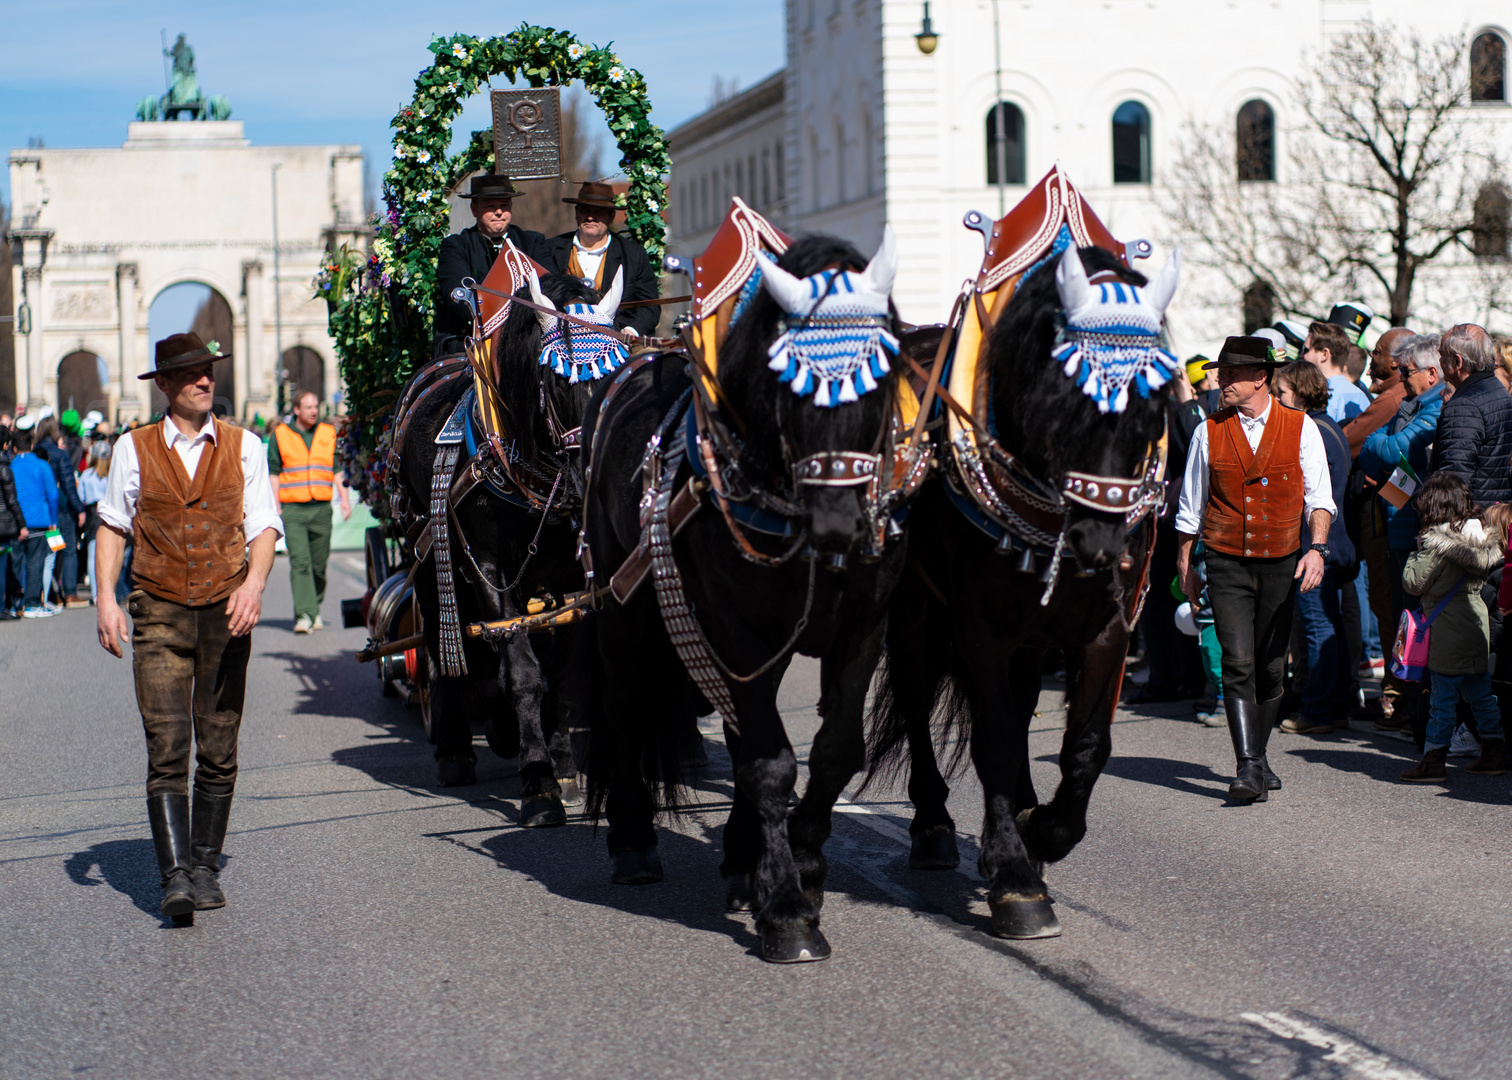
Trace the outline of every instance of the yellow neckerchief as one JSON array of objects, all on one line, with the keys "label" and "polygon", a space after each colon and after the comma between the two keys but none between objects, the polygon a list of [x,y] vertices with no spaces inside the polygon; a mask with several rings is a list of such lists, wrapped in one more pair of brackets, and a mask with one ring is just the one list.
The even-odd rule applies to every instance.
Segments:
[{"label": "yellow neckerchief", "polygon": [[[576,236],[574,234],[567,270],[568,274],[581,280],[585,279],[585,274],[578,258]],[[607,238],[593,282],[593,288],[602,294],[602,288],[604,264],[607,258],[609,242]]]}]

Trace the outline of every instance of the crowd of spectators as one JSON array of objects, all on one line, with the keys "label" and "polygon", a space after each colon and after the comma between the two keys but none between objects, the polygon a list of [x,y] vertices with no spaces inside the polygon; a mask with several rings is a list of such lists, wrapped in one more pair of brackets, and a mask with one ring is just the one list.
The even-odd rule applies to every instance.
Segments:
[{"label": "crowd of spectators", "polygon": [[[1282,404],[1311,415],[1323,437],[1337,513],[1330,530],[1324,584],[1296,596],[1290,682],[1282,731],[1325,737],[1360,723],[1416,743],[1424,759],[1401,776],[1404,781],[1445,782],[1447,758],[1464,755],[1470,772],[1493,775],[1504,773],[1506,720],[1512,720],[1512,635],[1501,636],[1501,616],[1512,612],[1508,526],[1512,519],[1512,339],[1494,339],[1483,327],[1463,323],[1438,334],[1393,326],[1365,353],[1346,319],[1332,318],[1301,331],[1294,322],[1257,332],[1294,358],[1274,369],[1271,389]],[[1165,517],[1152,569],[1152,590],[1141,632],[1150,675],[1135,703],[1197,699],[1197,718],[1216,727],[1224,724],[1216,642],[1207,608],[1183,603],[1160,552],[1174,547],[1169,516]],[[1179,374],[1170,408],[1170,475],[1180,476],[1194,430],[1219,407],[1201,357],[1194,357]],[[1405,611],[1421,609],[1426,615],[1443,606],[1433,625],[1427,673],[1411,682],[1392,673],[1385,661]],[[1368,679],[1381,678],[1380,696],[1369,693]]]},{"label": "crowd of spectators", "polygon": [[[105,491],[115,441],[139,426],[138,420],[117,428],[95,410],[82,416],[72,408],[58,415],[51,407],[32,412],[0,413],[0,621],[50,617],[67,607],[89,607],[94,603],[95,538],[100,522],[96,506]],[[130,589],[130,545],[116,591],[117,601],[123,601]],[[261,419],[251,426],[260,437],[265,435]]]}]

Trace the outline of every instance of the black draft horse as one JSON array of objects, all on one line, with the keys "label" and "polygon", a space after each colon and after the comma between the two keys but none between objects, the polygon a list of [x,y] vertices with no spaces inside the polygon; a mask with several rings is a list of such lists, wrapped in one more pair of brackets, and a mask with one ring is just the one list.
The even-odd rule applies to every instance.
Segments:
[{"label": "black draft horse", "polygon": [[[792,554],[775,566],[757,565],[739,551],[721,511],[708,499],[672,545],[696,620],[724,671],[739,730],[726,719],[725,733],[735,772],[733,807],[723,834],[728,908],[755,911],[763,958],[775,962],[818,960],[831,951],[818,927],[827,867],[821,850],[830,833],[832,808],[848,781],[865,766],[864,700],[882,644],[889,595],[901,571],[905,545],[892,542],[874,559],[858,554],[868,534],[862,487],[795,485],[794,465],[825,452],[875,453],[887,433],[895,392],[892,372],[854,402],[827,409],[796,395],[769,368],[768,351],[786,318],[803,315],[761,290],[734,323],[719,353],[718,394],[745,423],[737,475],[754,487],[793,501],[796,539],[750,536],[765,555]],[[676,806],[678,782],[676,748],[700,701],[668,636],[651,580],[621,606],[611,600],[596,614],[589,795],[594,812],[606,811],[614,881],[631,885],[662,878],[655,823],[658,785],[666,805]],[[584,425],[584,446],[593,447],[584,521],[596,579],[605,582],[635,548],[642,531],[643,458],[654,433],[665,428],[667,441],[685,438],[682,419],[666,424],[693,392],[682,357],[672,353],[640,372]],[[788,813],[798,765],[775,702],[779,683],[793,651],[822,659],[821,728],[812,745],[809,782],[798,806]],[[778,261],[780,268],[801,279],[831,268],[862,271],[883,298],[889,293],[896,259],[890,235],[869,267],[850,243],[827,237],[800,238]],[[690,471],[684,460],[671,488],[680,490]],[[899,331],[895,314],[884,304],[891,333]]]},{"label": "black draft horse", "polygon": [[[591,382],[571,384],[540,363],[543,332],[537,313],[515,304],[493,339],[500,395],[512,425],[512,458],[561,475],[551,520],[478,484],[455,508],[450,547],[460,625],[524,615],[527,601],[542,588],[555,595],[583,588],[583,574],[575,556],[576,530],[571,513],[582,492],[581,462],[556,447],[543,405],[567,428],[578,426],[594,387]],[[442,786],[475,783],[472,714],[488,712],[488,745],[502,757],[519,756],[522,826],[559,825],[566,819],[558,778],[576,778],[567,726],[568,703],[561,691],[575,627],[539,637],[516,633],[499,650],[479,638],[463,637],[467,676],[443,677],[434,659],[440,655],[439,597],[433,556],[415,577],[428,659],[431,729]],[[402,449],[402,482],[412,508],[428,514],[437,446],[434,440],[472,381],[463,377],[420,402],[408,426]],[[547,275],[540,287],[558,309],[571,302],[596,303],[600,296],[573,276]]]},{"label": "black draft horse", "polygon": [[[1079,572],[1061,574],[1048,604],[1040,604],[1046,583],[1023,571],[953,505],[941,479],[931,479],[916,501],[909,520],[909,566],[892,599],[885,652],[869,722],[870,779],[898,774],[909,763],[908,791],[914,807],[911,866],[944,870],[958,864],[953,821],[945,806],[949,790],[936,761],[930,718],[939,707],[936,735],[957,748],[946,769],[952,772],[967,748],[985,794],[979,870],[988,881],[993,932],[1018,939],[1059,934],[1042,875],[1043,864],[1064,858],[1085,835],[1089,796],[1111,752],[1110,724],[1118,701],[1138,587],[1154,533],[1154,517],[1146,516],[1130,531],[1123,516],[1069,503],[1064,536]],[[1046,269],[1023,283],[990,335],[988,346],[991,403],[1000,443],[1034,475],[1058,486],[1067,471],[1134,479],[1165,429],[1166,389],[1145,397],[1131,392],[1126,411],[1102,413],[1051,356],[1061,304],[1055,274]],[[1051,802],[1040,806],[1031,780],[1027,733],[1040,693],[1042,655],[1048,646],[1064,650],[1067,720],[1060,758],[1061,781]],[[1079,255],[1088,274],[1109,270],[1122,282],[1144,287],[1146,278],[1100,248],[1083,248]]]}]

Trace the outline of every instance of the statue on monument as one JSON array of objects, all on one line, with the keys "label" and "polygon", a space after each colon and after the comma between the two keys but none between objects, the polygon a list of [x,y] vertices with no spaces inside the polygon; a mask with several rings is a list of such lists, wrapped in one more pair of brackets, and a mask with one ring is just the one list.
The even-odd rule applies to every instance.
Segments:
[{"label": "statue on monument", "polygon": [[142,121],[173,120],[183,117],[193,120],[227,120],[231,114],[230,102],[222,96],[205,97],[198,86],[193,48],[186,41],[185,35],[179,34],[172,49],[164,48],[163,55],[172,60],[172,71],[168,91],[160,97],[146,97],[137,106],[137,119]]}]

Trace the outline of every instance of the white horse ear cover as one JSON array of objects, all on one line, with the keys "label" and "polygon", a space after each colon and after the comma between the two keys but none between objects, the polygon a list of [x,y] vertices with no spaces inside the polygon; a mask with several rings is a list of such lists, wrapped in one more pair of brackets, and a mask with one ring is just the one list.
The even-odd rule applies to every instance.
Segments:
[{"label": "white horse ear cover", "polygon": [[1161,345],[1162,317],[1179,282],[1180,254],[1177,249],[1151,284],[1140,288],[1116,280],[1091,284],[1077,249],[1072,245],[1060,259],[1056,272],[1056,284],[1065,320],[1051,355],[1103,413],[1122,413],[1128,406],[1130,388],[1143,398],[1164,385],[1176,371],[1179,361]]},{"label": "white horse ear cover", "polygon": [[769,348],[769,366],[797,396],[812,397],[815,406],[832,407],[855,401],[876,388],[892,370],[891,361],[898,353],[898,342],[890,331],[889,295],[897,270],[897,244],[892,228],[885,225],[881,246],[863,271],[824,270],[801,280],[779,267],[766,251],[759,252],[761,284],[784,312],[783,331]]}]

